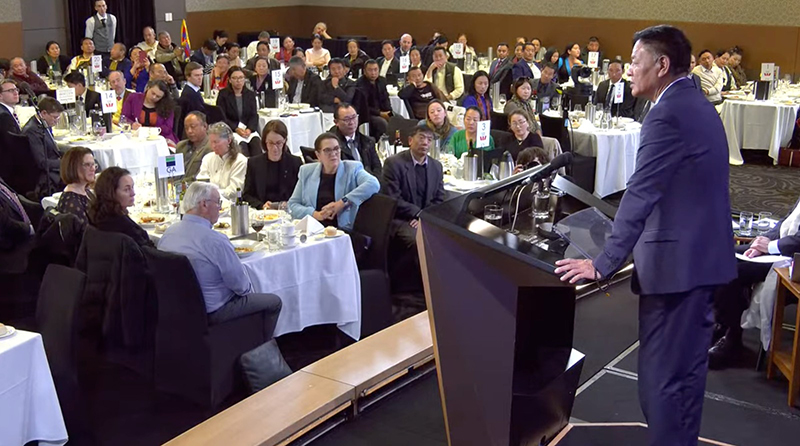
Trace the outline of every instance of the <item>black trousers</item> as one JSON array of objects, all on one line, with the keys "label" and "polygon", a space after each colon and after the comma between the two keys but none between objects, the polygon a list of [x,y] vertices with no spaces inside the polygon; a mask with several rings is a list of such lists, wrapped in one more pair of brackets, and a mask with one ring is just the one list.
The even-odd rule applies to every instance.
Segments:
[{"label": "black trousers", "polygon": [[257,135],[251,139],[249,143],[243,142],[239,143],[242,154],[248,157],[259,155],[263,153],[262,141]]},{"label": "black trousers", "polygon": [[214,325],[256,313],[264,312],[264,333],[265,339],[271,339],[275,328],[276,322],[282,307],[282,303],[279,297],[273,294],[259,293],[253,293],[245,296],[235,296],[228,301],[225,305],[212,313],[208,313],[208,319],[210,324]]},{"label": "black trousers", "polygon": [[[741,315],[749,307],[751,296],[750,290],[753,285],[764,281],[773,264],[768,264],[738,261],[737,266],[738,277],[729,283],[717,289],[714,298],[715,322],[728,329],[728,333],[736,335],[741,334]],[[736,252],[742,253],[748,249],[747,245],[736,246]]]}]

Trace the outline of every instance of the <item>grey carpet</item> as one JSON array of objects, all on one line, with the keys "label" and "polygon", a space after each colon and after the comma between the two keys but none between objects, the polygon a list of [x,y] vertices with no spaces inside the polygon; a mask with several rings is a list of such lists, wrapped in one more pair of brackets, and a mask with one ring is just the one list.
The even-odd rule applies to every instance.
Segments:
[{"label": "grey carpet", "polygon": [[734,211],[749,211],[755,214],[765,211],[781,217],[786,216],[791,210],[800,195],[800,169],[781,166],[769,166],[753,164],[746,164],[738,166],[730,166],[730,184],[731,206]]}]

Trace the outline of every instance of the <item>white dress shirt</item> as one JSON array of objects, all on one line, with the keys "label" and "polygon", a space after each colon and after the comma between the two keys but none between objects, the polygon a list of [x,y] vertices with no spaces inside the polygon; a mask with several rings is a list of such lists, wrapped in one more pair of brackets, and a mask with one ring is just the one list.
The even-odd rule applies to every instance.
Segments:
[{"label": "white dress shirt", "polygon": [[230,201],[234,201],[237,195],[236,188],[243,189],[247,167],[247,157],[238,152],[236,159],[231,163],[228,162],[231,155],[229,153],[221,157],[212,152],[203,157],[199,173],[197,179],[207,179],[220,188],[220,194]]},{"label": "white dress shirt", "polygon": [[[800,204],[793,209],[793,210],[789,216],[782,222],[779,231],[780,238],[795,235],[800,225]],[[768,245],[768,250],[769,254],[780,255],[780,252],[778,244],[779,240],[773,240]]]},{"label": "white dress shirt", "polygon": [[390,59],[385,59],[380,69],[380,76],[385,77],[394,59]]}]

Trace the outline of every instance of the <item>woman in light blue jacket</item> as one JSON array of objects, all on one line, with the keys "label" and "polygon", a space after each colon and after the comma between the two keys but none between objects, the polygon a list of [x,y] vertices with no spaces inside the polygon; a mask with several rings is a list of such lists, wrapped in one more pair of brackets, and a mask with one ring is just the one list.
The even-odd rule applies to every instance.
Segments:
[{"label": "woman in light blue jacket", "polygon": [[379,191],[380,186],[378,180],[364,169],[360,161],[341,161],[339,141],[333,133],[323,133],[316,138],[314,146],[317,158],[321,162],[306,164],[300,167],[297,184],[288,203],[290,213],[295,220],[310,215],[325,226],[335,226],[342,229],[351,229],[359,207],[363,202]]}]

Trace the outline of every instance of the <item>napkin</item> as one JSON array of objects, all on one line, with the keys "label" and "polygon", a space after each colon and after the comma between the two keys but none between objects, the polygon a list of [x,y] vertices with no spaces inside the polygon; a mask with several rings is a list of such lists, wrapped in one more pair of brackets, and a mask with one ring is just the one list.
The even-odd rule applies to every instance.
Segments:
[{"label": "napkin", "polygon": [[324,226],[310,215],[306,216],[295,224],[296,231],[303,233],[303,232],[307,235],[313,235],[318,234],[323,232]]},{"label": "napkin", "polygon": [[581,123],[579,127],[580,130],[590,132],[596,130],[596,128],[593,123],[586,119],[582,118],[580,121]]}]

